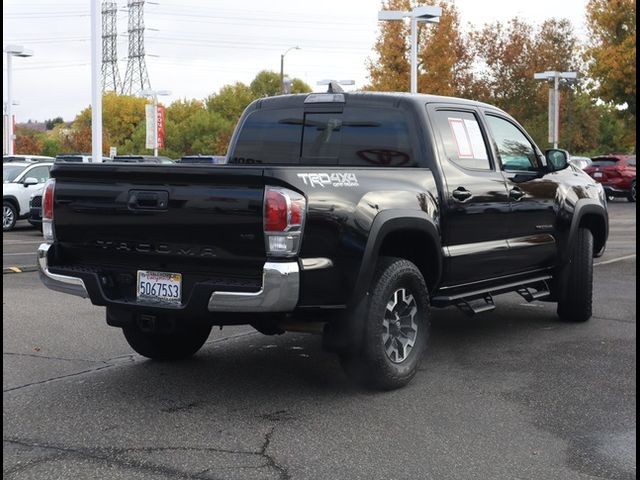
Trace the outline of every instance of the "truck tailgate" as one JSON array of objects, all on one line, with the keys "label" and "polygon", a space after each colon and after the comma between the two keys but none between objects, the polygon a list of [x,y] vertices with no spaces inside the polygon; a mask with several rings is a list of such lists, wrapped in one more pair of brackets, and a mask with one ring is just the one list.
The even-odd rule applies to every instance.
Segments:
[{"label": "truck tailgate", "polygon": [[56,179],[54,217],[58,261],[66,265],[89,265],[133,273],[138,269],[200,274],[210,278],[217,274],[224,278],[240,277],[259,287],[261,270],[266,258],[263,229],[263,173],[261,169],[228,166],[146,165],[83,164],[79,165],[56,165],[52,170],[52,177]]}]

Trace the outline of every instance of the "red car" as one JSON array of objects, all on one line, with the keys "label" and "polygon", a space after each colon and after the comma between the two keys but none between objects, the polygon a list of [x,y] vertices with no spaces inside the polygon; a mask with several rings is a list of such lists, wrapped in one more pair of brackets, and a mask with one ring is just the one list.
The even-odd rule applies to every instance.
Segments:
[{"label": "red car", "polygon": [[603,185],[607,197],[625,197],[631,202],[636,202],[636,155],[613,154],[594,157],[592,159],[592,164],[583,170],[595,180]]}]

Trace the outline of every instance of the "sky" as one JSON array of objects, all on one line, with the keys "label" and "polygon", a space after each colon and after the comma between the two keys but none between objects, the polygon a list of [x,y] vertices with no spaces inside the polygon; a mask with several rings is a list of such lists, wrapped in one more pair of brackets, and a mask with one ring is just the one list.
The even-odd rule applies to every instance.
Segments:
[{"label": "sky", "polygon": [[[372,50],[378,31],[377,13],[381,5],[380,0],[324,0],[320,1],[258,0],[223,1],[219,0],[149,0],[145,6],[145,35],[146,61],[152,88],[171,91],[171,96],[161,98],[166,103],[183,98],[202,99],[217,91],[221,86],[239,81],[249,83],[260,70],[280,71],[280,54],[297,45],[300,50],[290,50],[285,57],[285,74],[303,79],[315,90],[325,90],[316,83],[326,78],[355,80],[355,90],[367,83],[366,61],[373,55]],[[34,57],[13,60],[13,97],[20,103],[13,108],[17,122],[40,121],[59,116],[69,120],[90,104],[90,0],[3,0],[3,46],[16,43],[34,51]],[[584,12],[587,0],[538,0],[534,2],[521,0],[455,0],[463,25],[481,26],[494,21],[506,21],[516,16],[538,25],[550,17],[570,19],[579,37],[586,37]],[[120,74],[124,79],[127,51],[127,21],[126,0],[116,0],[118,4],[118,50]],[[6,101],[6,58],[3,54],[3,101]]]}]

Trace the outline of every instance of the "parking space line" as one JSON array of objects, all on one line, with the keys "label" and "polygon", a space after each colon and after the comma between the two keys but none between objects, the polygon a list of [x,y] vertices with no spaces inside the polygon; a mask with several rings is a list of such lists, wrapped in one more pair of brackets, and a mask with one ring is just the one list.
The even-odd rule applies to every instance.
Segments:
[{"label": "parking space line", "polygon": [[594,266],[598,266],[603,265],[614,263],[630,259],[636,257],[636,254],[633,254],[629,255],[604,261],[596,263],[594,263]]},{"label": "parking space line", "polygon": [[35,255],[36,253],[35,249],[34,251],[25,252],[21,253],[14,253],[16,252],[8,253],[3,253],[3,256],[18,256],[31,255]]}]

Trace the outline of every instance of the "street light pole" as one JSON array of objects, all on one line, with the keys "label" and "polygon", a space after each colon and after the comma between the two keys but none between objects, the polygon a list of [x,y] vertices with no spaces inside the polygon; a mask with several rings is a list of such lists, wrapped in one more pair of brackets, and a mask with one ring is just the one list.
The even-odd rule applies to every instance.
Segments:
[{"label": "street light pole", "polygon": [[559,85],[561,80],[568,82],[577,80],[577,72],[571,72],[545,71],[534,74],[534,79],[548,81],[553,79],[553,86],[549,90],[549,110],[548,115],[549,119],[548,136],[548,141],[553,144],[554,149],[558,149],[559,137],[559,124],[560,108]]},{"label": "street light pole", "polygon": [[439,23],[440,16],[442,15],[442,8],[433,6],[422,6],[417,7],[410,11],[393,11],[387,10],[379,11],[378,16],[378,21],[389,20],[403,20],[406,18],[410,18],[410,60],[411,64],[410,83],[410,93],[417,93],[418,87],[418,83],[417,78],[418,74],[417,61],[418,37],[417,24],[419,20],[428,23]]},{"label": "street light pole", "polygon": [[92,106],[91,110],[92,114],[92,149],[91,162],[102,162],[103,151],[102,150],[102,103],[101,80],[102,48],[101,42],[102,38],[102,21],[101,0],[91,0],[91,88]]},{"label": "street light pole", "polygon": [[295,47],[291,47],[281,54],[280,71],[280,88],[281,94],[285,94],[284,77],[284,58],[287,53],[292,50],[300,50],[300,46],[293,46]]},{"label": "street light pole", "polygon": [[12,71],[12,59],[14,56],[21,57],[29,57],[33,55],[32,51],[18,45],[7,45],[4,51],[7,56],[7,100],[6,104],[7,126],[6,130],[7,134],[6,145],[6,151],[8,155],[14,155],[14,141],[15,135],[14,130],[12,109],[14,102],[13,98]]}]

